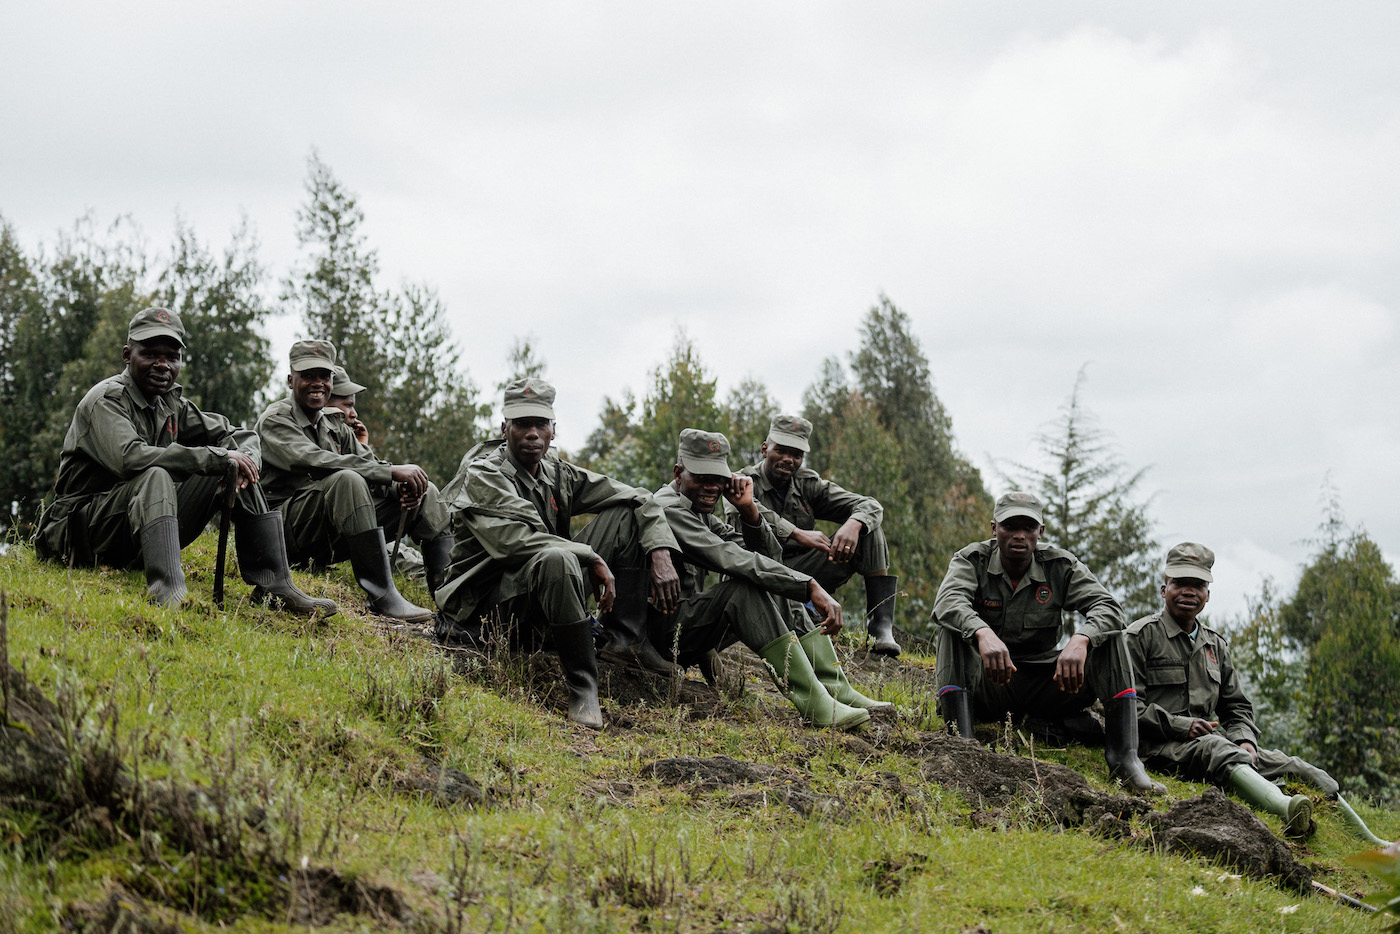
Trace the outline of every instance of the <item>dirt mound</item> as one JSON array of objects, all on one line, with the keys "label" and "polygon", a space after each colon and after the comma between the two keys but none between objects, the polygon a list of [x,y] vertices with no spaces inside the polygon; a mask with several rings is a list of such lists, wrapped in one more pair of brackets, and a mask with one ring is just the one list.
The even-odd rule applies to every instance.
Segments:
[{"label": "dirt mound", "polygon": [[78,902],[68,906],[64,911],[62,919],[65,929],[77,932],[92,932],[96,934],[107,934],[111,932],[122,932],[126,934],[185,934],[186,929],[175,923],[153,917],[152,909],[138,896],[118,888],[112,891],[106,900],[99,903]]},{"label": "dirt mound", "polygon": [[664,784],[674,786],[688,785],[696,795],[745,785],[744,789],[730,793],[725,800],[728,805],[745,809],[781,804],[804,816],[815,813],[827,816],[841,817],[848,813],[845,804],[835,796],[813,792],[805,779],[795,772],[768,765],[747,762],[724,756],[706,758],[682,757],[657,760],[642,767],[640,773],[644,776],[658,779]]},{"label": "dirt mound", "polygon": [[1261,879],[1274,878],[1283,886],[1303,893],[1310,892],[1311,872],[1295,860],[1287,844],[1277,839],[1250,809],[1228,799],[1219,789],[1211,788],[1199,797],[1176,802],[1167,812],[1149,814],[1145,821],[1151,829],[1152,840],[1167,851],[1215,859],[1248,875]]},{"label": "dirt mound", "polygon": [[1093,832],[1107,836],[1128,838],[1133,835],[1128,820],[1151,809],[1144,799],[1104,793],[1093,789],[1082,775],[1063,765],[992,752],[973,740],[939,734],[923,734],[919,745],[924,761],[919,770],[927,780],[958,791],[973,809],[972,819],[975,826],[996,826],[1010,822],[1025,822],[1073,827],[1087,825]]},{"label": "dirt mound", "polygon": [[463,805],[474,807],[492,806],[498,798],[510,796],[508,791],[493,787],[484,787],[465,772],[430,759],[425,759],[420,768],[398,774],[394,777],[393,784],[396,789],[407,793],[424,795],[440,806]]}]

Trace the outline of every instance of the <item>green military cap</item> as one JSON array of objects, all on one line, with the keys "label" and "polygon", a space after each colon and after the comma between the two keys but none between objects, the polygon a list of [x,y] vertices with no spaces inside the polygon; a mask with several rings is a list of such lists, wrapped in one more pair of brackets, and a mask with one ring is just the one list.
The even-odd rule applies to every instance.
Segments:
[{"label": "green military cap", "polygon": [[681,430],[680,434],[678,460],[691,474],[730,477],[732,473],[726,459],[730,449],[730,444],[724,434],[691,428]]},{"label": "green military cap", "polygon": [[813,428],[812,423],[806,419],[796,415],[776,415],[771,421],[767,440],[783,446],[794,448],[806,452],[810,451],[809,441]]},{"label": "green military cap", "polygon": [[333,380],[332,384],[331,395],[342,397],[349,396],[365,390],[366,387],[351,380],[345,368],[339,365],[332,367]]},{"label": "green military cap", "polygon": [[1166,558],[1165,576],[1171,578],[1187,578],[1209,582],[1213,581],[1212,569],[1215,557],[1213,551],[1205,546],[1197,543],[1186,542],[1177,545],[1170,549]]},{"label": "green military cap", "polygon": [[129,322],[127,340],[144,341],[160,336],[166,336],[175,339],[181,346],[185,345],[186,334],[179,316],[175,311],[157,306],[144,309],[136,313]]},{"label": "green military cap", "polygon": [[540,377],[528,377],[512,381],[504,390],[503,417],[507,419],[539,417],[554,420],[555,414],[552,405],[556,395],[555,386]]},{"label": "green military cap", "polygon": [[995,503],[993,520],[999,523],[1016,516],[1024,516],[1032,518],[1040,525],[1044,525],[1041,501],[1034,494],[1018,491],[1003,494]]},{"label": "green military cap", "polygon": [[289,357],[291,371],[298,372],[313,369],[324,369],[333,371],[336,366],[337,349],[332,342],[325,340],[313,340],[311,341],[298,341],[292,345]]}]

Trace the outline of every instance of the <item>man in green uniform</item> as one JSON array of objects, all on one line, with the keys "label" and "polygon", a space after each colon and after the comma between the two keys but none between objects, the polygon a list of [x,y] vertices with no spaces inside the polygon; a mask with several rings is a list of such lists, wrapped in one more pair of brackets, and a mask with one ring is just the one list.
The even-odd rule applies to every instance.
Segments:
[{"label": "man in green uniform", "polygon": [[1144,759],[1153,767],[1170,769],[1233,789],[1252,805],[1280,816],[1288,834],[1302,837],[1311,831],[1311,800],[1305,795],[1286,796],[1273,780],[1292,776],[1313,785],[1337,801],[1348,826],[1362,839],[1383,846],[1340,795],[1338,783],[1326,772],[1300,758],[1259,746],[1259,732],[1254,722],[1252,705],[1241,686],[1226,638],[1197,619],[1208,601],[1215,554],[1202,544],[1181,542],[1168,552],[1161,591],[1165,609],[1135,621],[1127,630],[1127,641],[1137,679],[1137,704]]},{"label": "man in green uniform", "polygon": [[336,350],[330,341],[298,341],[290,351],[289,396],[270,405],[256,423],[266,464],[267,499],[286,517],[287,546],[294,562],[323,565],[349,559],[357,581],[368,596],[371,613],[408,622],[431,620],[434,611],[414,605],[400,595],[394,583],[385,544],[384,527],[397,529],[401,510],[411,510],[405,533],[422,544],[429,590],[440,584],[452,543],[437,489],[419,466],[381,463],[341,418],[322,417],[332,389]]},{"label": "man in green uniform", "polygon": [[570,538],[570,517],[619,507],[634,520],[636,534],[630,545],[649,568],[652,602],[670,612],[680,595],[679,578],[670,556],[677,546],[659,506],[648,493],[548,455],[554,432],[554,387],[542,378],[513,380],[504,390],[502,440],[479,445],[466,455],[444,495],[455,537],[447,583],[436,592],[440,608],[436,637],[446,644],[478,644],[483,616],[519,622],[527,639],[547,629],[556,648],[570,693],[568,719],[597,730],[603,723],[598,701],[593,619],[585,608],[588,592],[595,593],[601,614],[610,613],[617,592],[613,572],[593,547]]},{"label": "man in green uniform", "polygon": [[[782,563],[815,578],[830,593],[859,573],[865,580],[867,632],[874,641],[870,651],[893,658],[902,651],[892,634],[898,578],[889,574],[889,551],[881,525],[883,509],[878,500],[847,491],[802,464],[810,448],[812,422],[795,415],[777,415],[771,420],[769,435],[761,447],[762,462],[742,468],[739,474],[753,478],[755,501],[764,508],[782,546]],[[831,539],[815,528],[816,519],[841,523]]]},{"label": "man in green uniform", "polygon": [[[968,545],[954,555],[937,595],[933,615],[938,628],[936,677],[944,716],[963,736],[972,737],[973,709],[983,719],[999,720],[1008,713],[1083,721],[1085,708],[1102,699],[1107,723],[1106,758],[1111,772],[1137,793],[1163,793],[1165,787],[1150,780],[1139,759],[1134,679],[1123,636],[1124,618],[1120,605],[1079,560],[1065,550],[1038,544],[1044,530],[1041,502],[1032,494],[1012,491],[996,500],[992,524],[993,539]],[[1062,611],[1080,611],[1087,619],[1062,650],[1057,650]]]},{"label": "man in green uniform", "polygon": [[[692,429],[682,430],[672,482],[655,493],[681,551],[681,598],[674,614],[654,606],[646,618],[651,641],[683,666],[701,663],[714,651],[739,640],[765,660],[779,686],[805,719],[818,725],[848,730],[870,719],[866,708],[893,706],[869,699],[852,688],[837,662],[830,636],[841,628],[841,608],[814,577],[781,564],[782,551],[771,525],[763,519],[755,502],[751,479],[731,472],[726,458],[731,447],[723,434]],[[623,563],[634,560],[624,547],[627,518],[614,512],[604,512],[579,536],[612,561]],[[793,618],[788,601],[810,601],[823,624],[798,638],[789,630],[788,621]],[[740,521],[737,528],[713,514],[722,497],[733,507]],[[707,587],[707,573],[713,571],[725,579]]]},{"label": "man in green uniform", "polygon": [[144,567],[150,600],[161,605],[177,605],[188,595],[179,552],[199,535],[227,494],[220,489],[227,482],[237,487],[231,511],[238,561],[243,580],[254,585],[254,602],[279,602],[292,612],[335,614],[335,603],[308,597],[291,583],[280,515],[270,509],[259,482],[261,465],[258,438],[254,432],[233,426],[224,416],[203,412],[184,396],[178,379],[187,337],[177,312],[153,306],[132,317],[122,354],[126,370],[93,386],[79,404],[62,446],[55,499],[40,520],[35,549],[40,558],[78,566]]}]

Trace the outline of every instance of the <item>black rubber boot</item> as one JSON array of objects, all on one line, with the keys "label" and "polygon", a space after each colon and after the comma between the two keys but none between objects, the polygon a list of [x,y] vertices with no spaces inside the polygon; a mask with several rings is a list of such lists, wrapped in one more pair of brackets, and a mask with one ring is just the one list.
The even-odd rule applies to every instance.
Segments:
[{"label": "black rubber boot", "polygon": [[147,595],[149,600],[159,606],[177,606],[187,598],[188,593],[181,563],[178,521],[175,516],[160,516],[145,525],[140,531],[140,544],[147,584]]},{"label": "black rubber boot", "polygon": [[368,608],[375,615],[410,622],[420,622],[434,619],[434,611],[410,603],[397,591],[391,571],[382,528],[377,527],[368,531],[345,537],[343,541],[343,549],[349,558],[357,581],[369,597]]},{"label": "black rubber boot", "polygon": [[950,732],[969,739],[975,739],[972,711],[972,699],[966,690],[961,688],[950,688],[939,696],[943,706],[942,714]]},{"label": "black rubber boot", "polygon": [[1138,743],[1138,724],[1135,695],[1104,700],[1106,726],[1105,755],[1111,777],[1120,778],[1129,789],[1140,794],[1162,795],[1166,792],[1165,786],[1150,779],[1137,753]]},{"label": "black rubber boot", "polygon": [[640,668],[669,678],[678,674],[678,667],[659,653],[649,640],[647,630],[649,575],[645,569],[620,568],[615,571],[617,591],[612,610],[600,616],[600,621],[608,635],[608,642],[599,654],[606,660]]},{"label": "black rubber boot", "polygon": [[898,577],[890,575],[865,577],[868,634],[873,643],[869,649],[873,653],[890,657],[898,657],[902,649],[893,637],[894,616]]},{"label": "black rubber boot", "polygon": [[568,720],[592,729],[602,729],[603,723],[598,697],[597,667],[594,652],[592,627],[594,621],[591,616],[574,622],[552,625],[551,632],[569,692]]},{"label": "black rubber boot", "polygon": [[244,581],[254,586],[251,602],[276,605],[293,614],[308,615],[319,612],[323,616],[334,616],[339,609],[332,600],[313,598],[298,589],[291,579],[284,535],[282,514],[276,510],[259,515],[242,515],[235,519],[235,545],[241,575]]},{"label": "black rubber boot", "polygon": [[723,676],[724,666],[718,651],[711,649],[702,656],[697,663],[700,673],[708,685],[713,688],[718,688],[720,680]]},{"label": "black rubber boot", "polygon": [[445,533],[420,545],[423,558],[426,585],[435,600],[435,593],[446,581],[446,576],[450,563],[450,554],[455,541],[451,533]]}]

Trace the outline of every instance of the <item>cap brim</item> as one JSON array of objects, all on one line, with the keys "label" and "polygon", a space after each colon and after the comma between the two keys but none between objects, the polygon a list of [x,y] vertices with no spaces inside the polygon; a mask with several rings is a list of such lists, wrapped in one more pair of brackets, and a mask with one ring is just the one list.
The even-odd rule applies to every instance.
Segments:
[{"label": "cap brim", "polygon": [[771,430],[768,437],[768,440],[777,444],[806,452],[810,452],[810,446],[807,440],[797,435],[786,432],[775,430]]},{"label": "cap brim", "polygon": [[709,476],[721,476],[727,478],[731,476],[732,472],[725,458],[704,458],[681,453],[680,458],[682,464],[691,474]]},{"label": "cap brim", "polygon": [[296,372],[301,372],[312,369],[324,369],[332,372],[334,364],[322,357],[312,356],[295,358],[290,361],[290,369]]},{"label": "cap brim", "polygon": [[1181,578],[1201,580],[1208,583],[1213,582],[1213,576],[1210,570],[1194,565],[1181,564],[1167,566],[1164,572],[1165,576],[1171,578]]},{"label": "cap brim", "polygon": [[998,522],[1002,522],[1010,518],[1021,516],[1032,518],[1040,525],[1044,525],[1042,514],[1030,508],[1021,506],[1011,506],[994,512],[994,521]]},{"label": "cap brim", "polygon": [[128,331],[128,340],[145,341],[162,336],[171,338],[184,347],[184,337],[178,332],[166,325],[147,325]]},{"label": "cap brim", "polygon": [[503,418],[509,419],[535,417],[551,419],[555,419],[555,413],[551,406],[542,402],[517,402],[503,407]]},{"label": "cap brim", "polygon": [[332,395],[339,396],[349,396],[366,390],[367,387],[353,382],[346,382],[338,385],[334,385],[332,389]]}]

